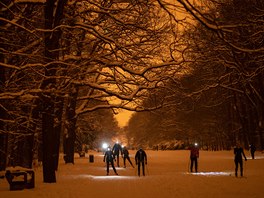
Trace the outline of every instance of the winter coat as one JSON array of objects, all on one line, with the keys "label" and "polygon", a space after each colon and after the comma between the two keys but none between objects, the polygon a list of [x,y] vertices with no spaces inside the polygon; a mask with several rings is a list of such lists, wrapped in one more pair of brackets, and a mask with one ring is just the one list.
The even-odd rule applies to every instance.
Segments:
[{"label": "winter coat", "polygon": [[106,151],[104,157],[104,161],[108,162],[112,162],[115,158],[112,151],[111,150],[107,150],[109,151]]},{"label": "winter coat", "polygon": [[147,163],[147,157],[146,152],[142,149],[140,149],[136,152],[135,159],[136,164],[140,162],[145,162],[146,165]]},{"label": "winter coat", "polygon": [[190,158],[199,158],[199,148],[197,147],[194,147],[190,148]]},{"label": "winter coat", "polygon": [[250,146],[250,152],[253,153],[256,151],[256,147],[252,144]]},{"label": "winter coat", "polygon": [[119,155],[120,150],[122,153],[122,148],[120,144],[116,143],[116,145],[115,143],[112,150],[114,155]]},{"label": "winter coat", "polygon": [[242,147],[235,147],[234,149],[235,161],[242,161],[242,154],[245,159],[246,160],[247,160]]},{"label": "winter coat", "polygon": [[124,157],[129,157],[129,153],[127,149],[124,148],[122,152]]}]

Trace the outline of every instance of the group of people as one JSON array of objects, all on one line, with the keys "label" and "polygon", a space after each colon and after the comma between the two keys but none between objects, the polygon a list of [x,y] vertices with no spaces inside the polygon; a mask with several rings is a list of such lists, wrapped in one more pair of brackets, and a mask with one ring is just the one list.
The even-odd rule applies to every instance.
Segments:
[{"label": "group of people", "polygon": [[[243,177],[243,157],[246,162],[247,160],[243,149],[239,143],[237,143],[237,144],[234,148],[234,155],[235,171],[235,175],[237,178],[238,174],[238,167],[240,167],[240,176]],[[198,165],[199,151],[198,144],[195,143],[195,144],[190,147],[190,172],[193,172],[193,164],[195,168],[195,172],[198,172]],[[256,147],[252,144],[249,146],[252,159],[255,159],[255,155]]]},{"label": "group of people", "polygon": [[[128,150],[126,147],[122,148],[120,144],[116,143],[113,147],[114,148],[108,147],[108,149],[105,153],[103,161],[106,162],[107,171],[107,175],[109,175],[109,165],[111,164],[112,168],[117,176],[118,174],[114,165],[114,161],[118,162],[117,163],[118,168],[119,166],[119,155],[121,154],[123,158],[124,169],[125,167],[126,169],[126,159],[134,169],[134,166],[130,159]],[[244,151],[240,144],[237,144],[234,148],[234,153],[235,171],[235,175],[237,178],[238,174],[238,167],[240,167],[240,176],[243,177],[243,158],[247,161]],[[141,148],[136,152],[135,157],[135,162],[137,166],[137,172],[139,177],[141,173],[141,168],[142,170],[142,175],[145,176],[145,165],[147,165],[147,155],[145,151]],[[199,148],[197,143],[194,144],[190,146],[190,172],[193,172],[193,167],[196,173],[197,171],[198,173],[198,164],[199,152]],[[253,160],[255,158],[254,154],[256,150],[256,148],[252,143],[250,146],[250,152]]]},{"label": "group of people", "polygon": [[[124,168],[126,168],[126,162],[127,160],[134,169],[134,166],[130,158],[128,149],[125,147],[122,148],[120,144],[119,143],[115,143],[112,149],[109,146],[108,148],[104,155],[103,161],[106,162],[106,167],[107,175],[109,175],[109,167],[111,163],[111,165],[115,174],[118,175],[114,163],[115,160],[118,167],[120,167],[119,162],[119,158],[120,154],[122,155],[123,159]],[[145,165],[147,165],[147,155],[145,151],[141,148],[136,152],[135,157],[135,162],[137,166],[137,172],[139,177],[141,174],[141,168],[142,170],[142,175],[145,176]]]}]

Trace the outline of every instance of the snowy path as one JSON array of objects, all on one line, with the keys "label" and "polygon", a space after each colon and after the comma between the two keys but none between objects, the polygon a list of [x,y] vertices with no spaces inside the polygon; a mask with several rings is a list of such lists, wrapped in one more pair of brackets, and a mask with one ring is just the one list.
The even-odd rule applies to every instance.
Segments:
[{"label": "snowy path", "polygon": [[[126,168],[116,168],[120,176],[115,176],[110,167],[110,175],[106,177],[106,171],[104,166],[102,153],[88,153],[94,155],[94,163],[89,163],[88,156],[85,158],[76,157],[74,165],[61,163],[57,175],[57,184],[47,184],[42,182],[42,172],[41,167],[36,169],[36,184],[34,189],[26,189],[22,191],[9,191],[9,186],[6,180],[0,179],[0,198],[61,198],[81,198],[85,197],[104,198],[109,198],[121,196],[127,198],[191,198],[232,198],[236,197],[243,198],[262,198],[264,194],[264,154],[256,153],[257,159],[252,161],[246,152],[249,159],[245,164],[245,178],[234,178],[234,170],[233,155],[232,151],[211,152],[203,151],[200,152],[199,166],[199,174],[188,174],[189,151],[147,151],[148,157],[147,176],[143,177],[136,176],[136,171],[128,163]],[[132,163],[134,163],[134,155],[135,151],[130,151]],[[123,165],[122,158],[120,158],[120,165]]]}]

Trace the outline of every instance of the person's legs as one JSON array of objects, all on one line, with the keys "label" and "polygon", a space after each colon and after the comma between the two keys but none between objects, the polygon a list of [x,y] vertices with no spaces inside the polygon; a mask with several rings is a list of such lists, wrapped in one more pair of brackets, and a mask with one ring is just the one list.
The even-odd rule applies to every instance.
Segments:
[{"label": "person's legs", "polygon": [[111,165],[116,175],[118,175],[115,168],[114,163],[115,162],[111,161]]},{"label": "person's legs", "polygon": [[109,175],[109,162],[106,163],[107,167],[107,175]]},{"label": "person's legs", "polygon": [[190,171],[193,172],[193,158],[190,159],[191,162],[190,167]]},{"label": "person's legs", "polygon": [[252,159],[254,159],[254,151],[251,152]]},{"label": "person's legs", "polygon": [[243,176],[243,162],[242,159],[239,163],[240,167],[240,174],[242,178]]},{"label": "person's legs", "polygon": [[138,162],[138,176],[140,176],[140,162]]},{"label": "person's legs", "polygon": [[236,159],[235,161],[235,175],[237,178],[238,165],[238,161]]},{"label": "person's legs", "polygon": [[117,161],[117,165],[119,168],[119,154],[116,155],[117,159],[116,158]]},{"label": "person's legs", "polygon": [[198,172],[198,162],[197,158],[194,159],[195,167],[195,171]]},{"label": "person's legs", "polygon": [[145,175],[145,165],[143,160],[142,165],[142,171],[144,177]]},{"label": "person's legs", "polygon": [[127,156],[127,159],[133,168],[134,168],[134,166],[131,161],[129,156],[128,158]]},{"label": "person's legs", "polygon": [[124,155],[123,160],[124,168],[126,168],[126,157]]}]

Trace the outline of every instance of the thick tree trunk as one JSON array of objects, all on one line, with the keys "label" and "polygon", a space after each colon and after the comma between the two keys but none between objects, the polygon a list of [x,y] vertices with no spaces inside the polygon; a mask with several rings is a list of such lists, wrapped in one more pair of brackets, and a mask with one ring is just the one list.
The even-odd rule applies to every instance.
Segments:
[{"label": "thick tree trunk", "polygon": [[[7,117],[5,109],[3,109],[4,103],[5,105],[5,100],[0,100],[0,139],[0,171],[3,170],[5,170],[6,166],[7,158],[7,134],[3,133],[4,130],[5,132],[5,123],[1,120],[3,120]],[[0,67],[0,93],[4,91],[4,89],[3,85],[4,85],[6,80],[5,75],[5,69],[4,67]],[[4,56],[1,52],[0,55],[0,62],[4,63]],[[4,13],[2,11],[0,14],[0,17],[3,17]],[[3,43],[1,43],[0,46],[1,49],[3,47]],[[3,1],[4,6],[6,2],[7,1]],[[4,22],[0,22],[1,27],[3,23]]]},{"label": "thick tree trunk", "polygon": [[[0,137],[0,171],[3,170],[5,170],[6,166],[7,158],[7,134],[3,133],[4,130],[5,132],[5,123],[1,120],[3,120],[7,117],[5,109],[1,108],[5,105],[2,105],[6,102],[4,100],[0,100]],[[5,84],[5,69],[2,67],[0,67],[0,92],[2,92],[4,88],[1,86]],[[3,62],[4,60],[4,58],[2,54],[0,54],[0,61]]]},{"label": "thick tree trunk", "polygon": [[43,112],[42,117],[43,128],[42,131],[43,151],[43,176],[44,182],[49,183],[51,183],[56,182],[55,167],[55,161],[56,157],[55,148],[57,143],[55,138],[54,137],[54,129],[53,125],[54,121],[54,118],[52,114],[48,113],[48,110],[51,110],[52,113],[53,108],[51,107],[49,108],[48,108],[46,112]]},{"label": "thick tree trunk", "polygon": [[56,143],[57,143],[55,149],[57,151],[55,151],[57,155],[56,154],[55,165],[55,170],[58,170],[59,157],[60,149],[60,139],[62,128],[62,122],[63,104],[63,98],[59,97],[56,98],[55,115],[55,119],[58,121],[55,124],[54,128]]},{"label": "thick tree trunk", "polygon": [[259,92],[261,95],[261,99],[260,104],[258,110],[259,111],[258,116],[259,117],[258,124],[259,141],[261,151],[262,150],[264,150],[264,102],[263,104],[264,96],[264,83],[263,76],[264,78],[264,74],[263,72],[259,75],[258,79],[259,87]]},{"label": "thick tree trunk", "polygon": [[[56,127],[54,121],[55,109],[54,102],[56,101],[55,97],[53,93],[49,93],[42,97],[44,103],[44,107],[42,118],[42,122],[43,158],[43,172],[44,182],[51,183],[56,181],[56,177],[55,172],[57,168],[57,162],[59,154],[59,132],[55,130]],[[51,30],[60,24],[61,19],[63,16],[63,10],[67,0],[47,0],[44,11],[45,21],[45,30]],[[46,62],[51,62],[59,59],[59,53],[58,51],[59,47],[59,42],[61,34],[61,30],[56,30],[51,32],[45,32],[45,54]],[[47,68],[46,72],[46,76],[51,77],[48,79],[43,82],[42,87],[44,89],[48,87],[51,88],[55,88],[56,78],[51,78],[56,75],[56,69],[60,66],[51,63]]]},{"label": "thick tree trunk", "polygon": [[[4,120],[6,117],[6,112],[2,107],[5,101],[1,100],[0,101],[1,105],[2,104],[0,107],[0,171],[3,170],[5,170],[7,161],[7,139],[8,137],[6,133],[2,133],[5,131],[5,123],[1,120]],[[1,85],[4,79],[4,70],[0,68],[0,83]],[[0,89],[1,91],[1,86]]]},{"label": "thick tree trunk", "polygon": [[257,144],[258,146],[259,144],[260,150],[264,150],[264,128],[263,124],[264,120],[264,109],[263,111],[264,105],[262,104],[260,104],[258,109],[257,112],[258,110],[257,116],[258,114],[257,132],[258,141]]},{"label": "thick tree trunk", "polygon": [[76,130],[75,132],[76,124],[76,120],[77,120],[75,112],[77,99],[78,92],[78,88],[74,88],[74,89],[70,98],[69,99],[68,104],[68,108],[66,111],[67,123],[69,123],[66,127],[66,133],[64,137],[64,149],[65,159],[64,157],[65,163],[74,163],[74,153],[76,134]]}]

